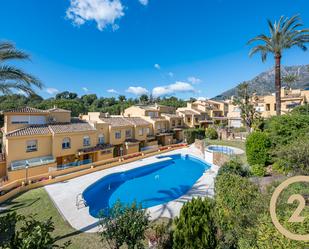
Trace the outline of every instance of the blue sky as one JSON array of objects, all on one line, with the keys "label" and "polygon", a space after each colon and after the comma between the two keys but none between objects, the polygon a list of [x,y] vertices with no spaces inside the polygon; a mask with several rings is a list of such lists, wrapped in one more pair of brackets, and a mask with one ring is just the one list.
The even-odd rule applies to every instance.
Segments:
[{"label": "blue sky", "polygon": [[[0,31],[2,40],[9,40],[15,42],[16,46],[32,54],[32,62],[17,64],[41,79],[46,88],[38,93],[45,97],[50,97],[58,91],[70,90],[80,94],[95,93],[101,96],[116,96],[122,94],[132,97],[147,91],[156,95],[173,95],[184,98],[195,97],[212,97],[236,85],[242,81],[250,79],[261,72],[270,69],[273,63],[272,57],[268,57],[268,62],[263,64],[258,56],[250,59],[248,55],[249,48],[245,43],[251,38],[267,30],[266,19],[276,20],[282,15],[290,16],[297,13],[301,14],[305,26],[309,27],[309,2],[305,0],[232,0],[73,0],[1,0]],[[283,65],[309,64],[309,52],[303,52],[297,48],[284,53]]]}]

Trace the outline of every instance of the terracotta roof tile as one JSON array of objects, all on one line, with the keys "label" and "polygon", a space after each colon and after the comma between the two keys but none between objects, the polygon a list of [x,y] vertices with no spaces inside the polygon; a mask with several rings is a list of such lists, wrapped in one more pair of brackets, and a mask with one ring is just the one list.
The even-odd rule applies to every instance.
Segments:
[{"label": "terracotta roof tile", "polygon": [[143,126],[150,125],[151,123],[139,117],[126,117],[123,119],[125,119],[131,123],[131,124],[139,126]]},{"label": "terracotta roof tile", "polygon": [[132,123],[125,119],[126,118],[120,117],[110,117],[108,118],[101,118],[102,121],[109,124],[112,127],[119,127],[132,126]]},{"label": "terracotta roof tile", "polygon": [[26,127],[13,131],[12,131],[6,134],[7,137],[23,136],[36,135],[46,135],[51,134],[51,133],[49,129],[48,125],[33,125],[31,126]]},{"label": "terracotta roof tile", "polygon": [[23,107],[21,108],[17,108],[9,110],[4,111],[4,113],[48,113],[48,111],[30,107]]}]

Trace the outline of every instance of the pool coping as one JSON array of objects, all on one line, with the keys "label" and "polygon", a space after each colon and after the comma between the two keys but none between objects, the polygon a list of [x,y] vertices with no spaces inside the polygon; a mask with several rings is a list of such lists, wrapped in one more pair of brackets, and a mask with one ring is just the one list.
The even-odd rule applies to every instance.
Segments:
[{"label": "pool coping", "polygon": [[142,159],[111,168],[89,174],[66,181],[48,185],[44,187],[58,210],[64,218],[74,229],[86,232],[96,232],[99,230],[98,223],[99,219],[92,217],[89,213],[89,207],[85,207],[78,209],[76,206],[76,196],[81,193],[88,187],[96,181],[109,174],[121,172],[145,166],[151,163],[160,162],[166,160],[166,158],[157,158],[159,157],[171,155],[175,154],[190,155],[203,161],[211,166],[196,182],[188,192],[179,198],[163,204],[152,207],[147,209],[150,215],[150,220],[155,220],[162,217],[169,218],[173,218],[179,214],[181,208],[185,202],[195,197],[199,196],[203,197],[208,196],[212,197],[214,194],[214,179],[218,171],[219,167],[204,160],[203,154],[193,146],[187,148],[183,148],[147,158]]}]

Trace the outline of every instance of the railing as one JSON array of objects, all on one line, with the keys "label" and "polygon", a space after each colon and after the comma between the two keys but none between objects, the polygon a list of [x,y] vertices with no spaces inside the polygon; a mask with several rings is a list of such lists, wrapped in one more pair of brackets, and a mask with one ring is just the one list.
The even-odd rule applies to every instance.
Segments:
[{"label": "railing", "polygon": [[154,156],[166,151],[170,151],[188,146],[185,142],[181,144],[176,144],[160,147],[156,149],[142,152],[135,153],[121,157],[118,157],[105,160],[82,165],[68,168],[60,170],[53,171],[40,175],[33,176],[28,178],[27,183],[25,178],[13,181],[6,181],[0,188],[0,203],[1,203],[14,196],[22,192],[35,188],[41,187],[50,184],[60,182],[67,180],[98,171],[113,167],[118,166],[122,164],[131,162],[145,158],[145,157]]},{"label": "railing", "polygon": [[87,159],[85,160],[84,160],[73,162],[67,164],[59,165],[57,166],[57,170],[61,170],[69,168],[83,165],[92,163],[92,160],[91,159]]}]

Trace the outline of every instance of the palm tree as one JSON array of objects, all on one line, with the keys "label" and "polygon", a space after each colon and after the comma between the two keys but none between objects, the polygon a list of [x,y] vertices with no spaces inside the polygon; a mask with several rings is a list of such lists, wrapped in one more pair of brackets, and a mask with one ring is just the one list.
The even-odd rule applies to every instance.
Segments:
[{"label": "palm tree", "polygon": [[299,15],[296,15],[290,18],[286,18],[283,16],[280,17],[279,21],[272,24],[270,20],[268,20],[268,24],[270,32],[269,36],[262,34],[250,40],[247,44],[251,44],[257,42],[261,42],[252,48],[249,54],[250,57],[255,54],[259,52],[261,53],[262,61],[265,62],[269,53],[273,54],[275,59],[275,78],[276,100],[276,114],[279,115],[281,114],[281,98],[280,94],[281,90],[281,59],[283,51],[292,47],[297,46],[306,52],[307,48],[304,43],[309,42],[309,29],[297,29],[302,26],[303,26]]},{"label": "palm tree", "polygon": [[298,75],[294,74],[287,74],[287,75],[282,77],[282,81],[286,84],[289,89],[293,88],[292,87],[292,85],[294,85],[299,79]]},{"label": "palm tree", "polygon": [[24,72],[24,71],[13,66],[3,64],[4,62],[16,59],[21,60],[30,59],[29,55],[21,51],[16,49],[14,45],[8,42],[0,42],[0,93],[7,94],[11,94],[13,89],[15,90],[19,90],[28,94],[35,94],[32,88],[34,86],[40,88],[43,86],[41,82],[33,76]]}]

